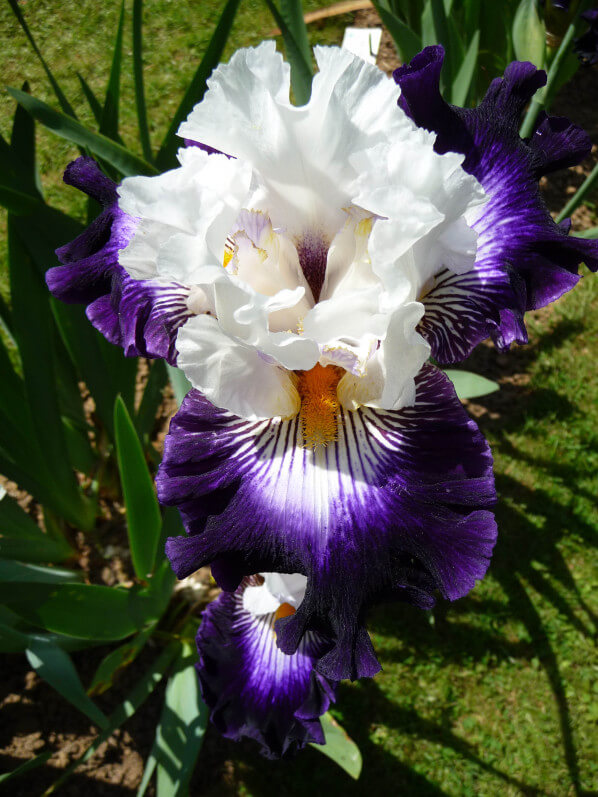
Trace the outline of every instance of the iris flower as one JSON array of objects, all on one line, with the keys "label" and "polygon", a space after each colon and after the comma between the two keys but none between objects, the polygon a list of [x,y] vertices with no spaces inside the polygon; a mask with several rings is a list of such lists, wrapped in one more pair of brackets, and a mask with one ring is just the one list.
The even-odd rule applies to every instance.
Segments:
[{"label": "iris flower", "polygon": [[104,211],[80,238],[57,251],[62,265],[49,271],[48,284],[56,297],[86,303],[91,323],[129,355],[161,357],[182,369],[193,386],[171,424],[157,481],[160,501],[179,507],[188,535],[167,542],[167,553],[179,578],[208,563],[224,592],[206,612],[198,636],[200,681],[216,725],[230,737],[252,736],[271,756],[322,738],[317,718],[327,708],[339,679],[374,675],[380,668],[364,624],[368,608],[379,600],[400,599],[428,609],[439,594],[450,601],[465,595],[486,572],[496,536],[492,463],[488,445],[461,405],[449,380],[435,364],[458,363],[488,336],[502,349],[526,340],[524,311],[546,305],[576,284],[578,263],[598,266],[598,248],[595,242],[568,237],[568,225],[556,226],[541,200],[536,181],[543,173],[578,162],[590,149],[586,134],[565,120],[543,116],[532,139],[522,142],[517,132],[521,110],[546,77],[530,64],[511,64],[502,80],[494,81],[479,109],[465,110],[446,105],[438,91],[443,48],[428,48],[391,78],[343,49],[315,48],[318,70],[309,103],[297,108],[289,101],[289,69],[271,43],[240,51],[211,75],[208,92],[180,128],[179,167],[157,177],[128,177],[117,188],[88,157],[70,164],[64,179],[104,203]]},{"label": "iris flower", "polygon": [[300,574],[283,575],[272,572],[244,578],[236,592],[224,592],[204,610],[197,640],[199,659],[197,670],[204,699],[212,708],[211,719],[224,736],[234,739],[246,736],[258,742],[264,755],[271,758],[283,756],[288,750],[301,749],[308,742],[324,743],[324,736],[319,719],[335,698],[336,684],[317,672],[313,665],[325,648],[325,639],[316,632],[308,632],[303,638],[295,655],[287,655],[277,647],[274,626],[277,620],[293,614],[305,594],[306,578]]}]

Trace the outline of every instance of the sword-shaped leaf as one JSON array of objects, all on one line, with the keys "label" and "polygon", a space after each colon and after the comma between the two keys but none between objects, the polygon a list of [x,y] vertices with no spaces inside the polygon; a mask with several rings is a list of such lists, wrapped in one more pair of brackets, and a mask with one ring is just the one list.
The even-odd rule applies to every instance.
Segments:
[{"label": "sword-shaped leaf", "polygon": [[31,667],[61,695],[102,729],[106,729],[109,723],[108,718],[90,698],[86,693],[77,672],[69,655],[56,644],[47,640],[33,638],[26,651],[26,655]]},{"label": "sword-shaped leaf", "polygon": [[154,567],[158,541],[160,537],[162,521],[153,480],[148,468],[140,441],[124,402],[119,396],[115,402],[114,423],[117,457],[125,506],[131,555],[136,574],[141,580],[150,577]]},{"label": "sword-shaped leaf", "polygon": [[356,780],[360,777],[362,766],[362,758],[359,748],[335,719],[328,712],[321,716],[322,725],[326,741],[324,745],[311,744],[312,747],[327,756]]},{"label": "sword-shaped leaf", "polygon": [[93,153],[107,162],[125,176],[140,175],[154,175],[158,173],[156,168],[121,145],[100,133],[95,133],[71,117],[55,109],[38,99],[16,89],[10,88],[7,90],[35,119],[61,137],[82,147],[86,147]]}]

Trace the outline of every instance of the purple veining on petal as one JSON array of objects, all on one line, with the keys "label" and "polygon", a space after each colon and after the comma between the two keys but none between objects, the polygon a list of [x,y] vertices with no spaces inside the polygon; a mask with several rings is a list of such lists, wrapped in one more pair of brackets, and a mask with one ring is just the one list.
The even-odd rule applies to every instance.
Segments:
[{"label": "purple veining on petal", "polygon": [[592,269],[598,268],[598,242],[568,236],[568,228],[555,224],[545,206],[537,185],[539,176],[577,163],[590,151],[590,140],[581,129],[564,119],[540,115],[535,133],[528,141],[521,140],[518,133],[520,116],[533,93],[546,82],[546,76],[529,63],[513,63],[507,68],[503,79],[494,80],[481,104],[476,109],[464,109],[449,105],[440,97],[439,82],[444,55],[443,47],[427,47],[410,62],[395,71],[394,76],[401,89],[400,105],[417,124],[437,133],[435,148],[440,154],[451,151],[465,154],[463,168],[478,179],[490,198],[473,226],[478,233],[478,252],[474,270],[462,276],[441,274],[422,302],[428,306],[420,329],[433,346],[433,356],[445,364],[465,358],[477,343],[490,335],[501,349],[527,340],[523,317],[525,311],[543,306],[569,290],[576,282],[579,263],[583,261]]},{"label": "purple veining on petal", "polygon": [[315,671],[313,666],[326,644],[319,634],[307,633],[295,654],[288,656],[277,648],[274,628],[275,614],[256,616],[243,607],[243,594],[247,588],[258,583],[254,577],[244,579],[236,592],[223,593],[204,610],[197,637],[199,662],[196,666],[204,699],[211,710],[211,719],[225,737],[237,740],[243,737],[252,738],[260,744],[262,754],[269,758],[288,756],[311,742],[324,744],[324,737],[319,718],[334,700],[336,685]]},{"label": "purple veining on petal", "polygon": [[121,280],[115,282],[114,291],[118,305],[122,338],[121,342],[126,356],[142,356],[150,358],[162,358],[172,365],[176,364],[177,353],[175,347],[176,334],[180,326],[193,315],[186,304],[190,289],[177,283],[166,283],[155,280],[135,280],[127,276]]},{"label": "purple veining on petal", "polygon": [[301,236],[296,245],[298,255],[301,268],[313,295],[314,301],[318,302],[325,277],[329,245],[326,241],[323,235],[314,232],[308,231]]},{"label": "purple veining on petal", "polygon": [[430,607],[436,591],[451,600],[466,594],[486,572],[497,532],[493,516],[487,509],[495,499],[490,454],[486,441],[466,414],[445,375],[426,365],[418,378],[416,405],[394,413],[365,408],[355,412],[340,411],[337,441],[315,450],[304,448],[300,419],[249,422],[214,407],[197,391],[190,391],[172,422],[157,480],[160,501],[179,507],[189,536],[169,539],[166,551],[179,578],[214,561],[214,574],[225,589],[234,589],[243,575],[258,572],[297,572],[308,576],[305,598],[294,615],[277,623],[279,647],[291,655],[310,629],[333,640],[316,665],[318,672],[334,680],[373,675],[379,667],[363,622],[368,605],[378,600],[393,597]]}]

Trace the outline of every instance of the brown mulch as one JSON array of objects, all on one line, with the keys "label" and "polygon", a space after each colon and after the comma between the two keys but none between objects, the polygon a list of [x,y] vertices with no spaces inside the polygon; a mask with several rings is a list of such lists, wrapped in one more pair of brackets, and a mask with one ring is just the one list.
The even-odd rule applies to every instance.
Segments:
[{"label": "brown mulch", "polygon": [[[53,751],[52,759],[29,775],[11,782],[8,792],[15,797],[34,797],[41,794],[77,756],[81,755],[96,737],[97,731],[83,715],[74,709],[30,669],[24,657],[4,655],[1,662],[0,683],[0,771],[9,771],[43,751]],[[164,687],[163,682],[141,708],[60,790],[60,795],[104,795],[114,797],[134,794],[139,784],[160,713]],[[74,536],[79,553],[78,564],[93,583],[126,583],[133,578],[121,507],[106,500],[104,523],[93,545],[81,534]],[[193,795],[233,795],[238,793],[234,763],[237,747],[209,729],[191,789]],[[507,358],[488,346],[481,346],[466,367],[500,381],[505,389],[491,402],[468,405],[473,414],[500,413],[510,400],[509,386],[520,388],[526,385],[526,349],[517,349]],[[598,83],[596,70],[581,69],[555,104],[554,112],[572,118],[589,132],[593,141],[598,141]],[[595,145],[592,157],[581,166],[552,176],[541,184],[550,211],[557,212],[567,197],[573,194],[598,158],[598,149]],[[96,699],[105,712],[111,711],[130,690],[156,654],[149,644],[135,662],[120,674],[113,689]],[[179,598],[198,607],[214,594],[208,570],[204,569],[198,576],[183,583],[178,589]],[[104,646],[72,654],[84,685],[90,683],[98,663],[111,648]],[[390,35],[384,30],[377,64],[389,74],[398,64]],[[174,406],[173,395],[167,391],[161,408],[157,444],[161,446]],[[37,509],[29,497],[12,484],[1,481],[25,509],[37,518]],[[356,12],[354,24],[361,27],[381,25],[376,12],[372,9]],[[588,209],[580,208],[573,216],[574,229],[582,229],[596,223]],[[151,785],[146,792],[150,797],[155,793]]]}]

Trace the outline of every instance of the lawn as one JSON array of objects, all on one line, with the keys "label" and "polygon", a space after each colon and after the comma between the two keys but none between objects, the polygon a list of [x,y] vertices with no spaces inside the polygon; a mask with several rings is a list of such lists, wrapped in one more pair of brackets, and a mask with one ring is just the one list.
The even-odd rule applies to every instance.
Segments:
[{"label": "lawn", "polygon": [[[501,382],[501,391],[468,406],[493,448],[499,497],[497,512],[500,536],[488,577],[465,599],[429,614],[399,605],[380,606],[372,615],[369,627],[384,670],[375,679],[342,686],[334,713],[361,749],[364,760],[362,777],[356,784],[313,749],[289,762],[262,761],[252,745],[224,742],[211,732],[198,762],[195,793],[281,796],[313,794],[379,795],[578,795],[598,791],[598,667],[595,651],[598,575],[596,552],[598,476],[598,411],[595,370],[598,353],[598,285],[589,274],[579,287],[550,309],[529,314],[530,344],[505,356],[482,346],[465,366]],[[78,70],[98,93],[105,84],[119,10],[118,3],[31,1],[20,4],[47,60],[86,125],[93,121],[74,71]],[[153,143],[156,147],[208,41],[220,3],[149,0],[145,3],[146,82]],[[54,103],[46,79],[6,4],[0,6],[0,41],[3,53],[2,84],[19,87],[26,78],[34,95]],[[48,201],[70,213],[84,214],[84,201],[59,179],[66,163],[77,153],[65,141],[38,130],[39,162]],[[226,54],[257,42],[273,28],[270,15],[259,0],[243,0]],[[135,111],[128,68],[123,75],[122,133],[126,143],[133,143]],[[351,17],[346,15],[313,30],[312,42],[338,43]],[[0,133],[8,135],[14,104],[5,93],[0,94]],[[6,295],[4,223],[3,215],[0,245],[0,290]],[[130,23],[127,19],[125,53],[130,52]],[[308,0],[306,11],[328,3]]]}]

